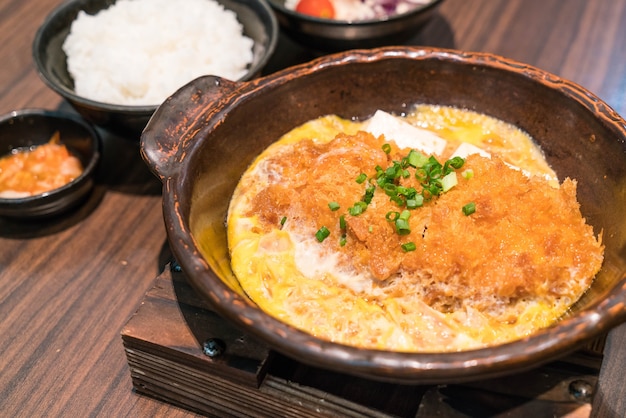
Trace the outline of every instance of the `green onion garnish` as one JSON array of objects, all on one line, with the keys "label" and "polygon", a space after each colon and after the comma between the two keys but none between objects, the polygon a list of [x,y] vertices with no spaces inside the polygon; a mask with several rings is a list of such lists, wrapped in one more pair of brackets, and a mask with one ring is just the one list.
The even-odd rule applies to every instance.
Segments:
[{"label": "green onion garnish", "polygon": [[472,214],[476,211],[476,206],[474,202],[470,202],[462,207],[462,212],[463,210],[464,215],[468,216]]},{"label": "green onion garnish", "polygon": [[428,159],[424,155],[419,152],[415,150],[411,150],[408,155],[407,157],[408,163],[409,165],[415,168],[421,167],[427,163]]},{"label": "green onion garnish", "polygon": [[376,186],[372,185],[371,185],[366,188],[365,194],[362,200],[367,204],[371,203],[371,201],[374,195],[376,188]]},{"label": "green onion garnish", "polygon": [[416,250],[416,246],[415,243],[411,242],[407,242],[409,243],[402,244],[401,247],[405,252],[415,251]]},{"label": "green onion garnish", "polygon": [[392,183],[386,183],[383,188],[385,192],[388,196],[393,196],[397,195],[398,191],[397,193],[398,186]]},{"label": "green onion garnish", "polygon": [[451,159],[448,160],[444,165],[444,173],[447,174],[453,171],[453,169],[459,169],[463,166],[465,161],[462,157],[456,156]]},{"label": "green onion garnish", "polygon": [[283,226],[285,223],[287,219],[287,217],[285,216],[283,216],[280,221],[280,225]]},{"label": "green onion garnish", "polygon": [[406,210],[403,210],[395,221],[396,232],[400,235],[406,235],[410,233],[410,228],[408,220],[410,216],[410,211]]},{"label": "green onion garnish", "polygon": [[335,211],[339,209],[340,207],[340,206],[337,202],[333,201],[328,203],[328,207],[329,207],[331,211]]},{"label": "green onion garnish", "polygon": [[[357,183],[362,184],[367,181],[366,189],[362,199],[346,210],[351,216],[357,216],[366,211],[373,198],[376,191],[380,187],[392,202],[405,209],[400,212],[392,211],[386,214],[387,221],[394,223],[396,231],[399,235],[408,235],[411,231],[409,223],[410,210],[416,209],[422,206],[427,202],[456,186],[458,182],[456,171],[464,166],[465,160],[460,157],[454,157],[446,161],[443,165],[432,155],[428,157],[416,150],[411,150],[406,156],[399,161],[393,161],[386,169],[378,165],[375,168],[375,175],[368,178],[365,173],[360,173],[356,179]],[[410,170],[414,171],[413,175],[418,180],[421,190],[411,187],[402,186],[401,182],[412,174]],[[339,225],[343,233],[340,242],[341,247],[346,244],[346,221],[343,214],[339,219]],[[324,226],[317,231],[316,236],[319,242],[323,241],[330,235],[330,231]],[[472,201],[463,207],[463,214],[469,215],[475,212],[475,205]],[[401,247],[406,251],[415,251],[415,243],[406,243]],[[334,201],[328,203],[328,207],[333,211],[341,209],[339,203]],[[464,178],[469,179],[474,175],[470,168],[462,172]],[[381,147],[385,153],[390,154],[392,149],[390,144],[386,143]],[[281,225],[285,222],[286,216],[281,221]],[[372,226],[368,229],[372,233]]]},{"label": "green onion garnish", "polygon": [[419,207],[423,206],[424,198],[420,193],[420,195],[416,195],[411,198],[406,199],[406,205],[408,209],[415,209]]},{"label": "green onion garnish", "polygon": [[472,169],[466,169],[461,173],[464,178],[468,180],[472,178],[474,175],[474,173]]},{"label": "green onion garnish", "polygon": [[327,227],[323,226],[316,232],[315,236],[319,242],[323,242],[330,234],[330,232]]},{"label": "green onion garnish", "polygon": [[360,202],[356,202],[353,206],[348,209],[348,213],[353,216],[357,216],[364,212],[367,208],[367,203],[366,203],[362,201],[358,201]]},{"label": "green onion garnish", "polygon": [[442,191],[444,193],[450,190],[450,189],[458,184],[457,175],[456,177],[456,172],[452,171],[441,179]]}]

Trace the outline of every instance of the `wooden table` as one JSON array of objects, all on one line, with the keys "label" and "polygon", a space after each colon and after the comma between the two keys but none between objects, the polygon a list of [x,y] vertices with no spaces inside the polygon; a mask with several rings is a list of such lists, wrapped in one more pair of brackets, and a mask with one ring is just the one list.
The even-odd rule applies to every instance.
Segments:
[{"label": "wooden table", "polygon": [[[119,331],[139,306],[144,295],[167,261],[167,244],[162,219],[159,182],[150,174],[139,156],[137,138],[121,138],[105,134],[104,158],[94,194],[85,206],[60,218],[43,222],[17,222],[0,218],[0,416],[195,416],[189,412],[134,393]],[[411,43],[495,53],[534,65],[574,81],[596,93],[622,115],[626,115],[626,0],[445,0],[439,14]],[[60,0],[1,0],[0,5],[0,114],[23,108],[72,109],[39,79],[32,64],[31,45],[37,27]],[[592,416],[626,416],[626,326],[621,326],[609,334],[601,374],[592,409]],[[267,72],[271,72],[290,64],[307,60],[313,57],[286,39],[282,39]]]}]

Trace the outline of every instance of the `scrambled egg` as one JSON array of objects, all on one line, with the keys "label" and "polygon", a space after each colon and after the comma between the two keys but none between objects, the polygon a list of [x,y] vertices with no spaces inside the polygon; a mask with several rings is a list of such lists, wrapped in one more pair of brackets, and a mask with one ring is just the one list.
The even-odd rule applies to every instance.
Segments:
[{"label": "scrambled egg", "polygon": [[[281,320],[318,337],[343,344],[376,349],[412,352],[437,352],[473,349],[519,339],[558,320],[591,284],[603,261],[603,246],[581,214],[576,199],[576,181],[567,178],[561,184],[529,136],[512,126],[481,114],[446,107],[418,106],[413,113],[401,118],[380,111],[365,123],[328,116],[309,122],[288,133],[259,156],[243,176],[231,200],[228,221],[228,237],[232,268],[246,294],[263,310]],[[421,193],[419,199],[396,194],[398,190],[423,190],[425,166],[404,164],[413,149],[451,172],[432,176],[444,191]],[[377,182],[390,167],[401,167],[392,185]]]}]

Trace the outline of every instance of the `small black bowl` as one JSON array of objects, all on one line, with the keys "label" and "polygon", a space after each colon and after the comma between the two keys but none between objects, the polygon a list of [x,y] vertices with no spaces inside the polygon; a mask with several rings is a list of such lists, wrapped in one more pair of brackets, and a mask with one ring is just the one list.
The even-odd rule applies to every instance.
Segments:
[{"label": "small black bowl", "polygon": [[[36,33],[32,47],[32,53],[35,65],[41,79],[52,89],[68,101],[80,115],[92,123],[120,135],[132,135],[137,139],[158,105],[140,106],[119,105],[99,102],[77,95],[74,89],[74,82],[67,68],[67,58],[62,46],[71,29],[71,25],[81,10],[92,16],[114,4],[117,0],[69,0],[51,12]],[[253,54],[253,61],[247,72],[239,81],[248,80],[258,76],[275,50],[278,38],[278,23],[269,5],[263,0],[218,0],[225,8],[236,13],[239,21],[243,27],[243,33],[254,41]]]},{"label": "small black bowl", "polygon": [[289,37],[304,46],[320,52],[334,52],[358,48],[373,48],[404,43],[418,32],[432,17],[443,0],[433,0],[423,5],[419,5],[407,12],[390,16],[384,19],[349,21],[319,18],[299,13],[285,7],[285,0],[268,0],[270,5],[274,10],[281,27]]},{"label": "small black bowl", "polygon": [[48,192],[23,198],[0,198],[0,216],[15,218],[38,218],[47,217],[59,214],[76,206],[82,202],[93,188],[95,171],[100,159],[102,146],[101,139],[97,132],[89,123],[75,115],[36,109],[15,111],[0,117],[0,157],[9,154],[13,149],[31,147],[47,143],[57,131],[60,135],[60,140],[82,163],[84,170],[80,176],[63,186]]}]

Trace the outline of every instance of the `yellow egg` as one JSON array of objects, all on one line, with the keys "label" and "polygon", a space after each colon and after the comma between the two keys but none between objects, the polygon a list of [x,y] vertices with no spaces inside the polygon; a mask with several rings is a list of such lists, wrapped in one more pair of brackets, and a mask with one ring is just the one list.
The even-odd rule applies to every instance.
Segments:
[{"label": "yellow egg", "polygon": [[[510,124],[469,111],[437,106],[418,106],[404,117],[374,116],[370,121],[356,122],[329,115],[298,126],[264,151],[244,174],[232,198],[228,218],[228,238],[232,269],[242,290],[268,314],[320,338],[344,344],[383,350],[415,352],[459,351],[497,344],[521,338],[558,320],[587,289],[602,264],[603,246],[581,216],[575,194],[575,181],[566,178],[561,185],[531,137]],[[449,185],[433,194],[426,187],[441,185],[453,158],[463,153],[463,166],[450,168]],[[412,149],[418,151],[427,163],[409,164]],[[424,154],[425,149],[441,149],[441,154]]]}]

